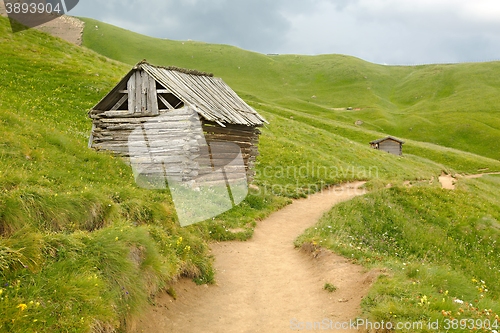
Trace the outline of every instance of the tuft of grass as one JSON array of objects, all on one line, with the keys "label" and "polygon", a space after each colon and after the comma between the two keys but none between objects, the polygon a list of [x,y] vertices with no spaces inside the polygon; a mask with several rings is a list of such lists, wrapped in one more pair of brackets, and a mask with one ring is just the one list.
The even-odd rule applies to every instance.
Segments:
[{"label": "tuft of grass", "polygon": [[337,289],[337,287],[330,283],[325,283],[324,287],[322,288],[325,290],[331,293],[336,291]]},{"label": "tuft of grass", "polygon": [[168,295],[169,295],[175,300],[177,300],[177,294],[174,288],[173,287],[169,287],[166,291]]}]

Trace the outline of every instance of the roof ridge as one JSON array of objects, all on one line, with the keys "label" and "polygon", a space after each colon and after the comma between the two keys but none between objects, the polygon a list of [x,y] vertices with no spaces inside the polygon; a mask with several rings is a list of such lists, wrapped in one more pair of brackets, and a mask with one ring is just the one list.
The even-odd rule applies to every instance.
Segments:
[{"label": "roof ridge", "polygon": [[402,140],[390,135],[389,135],[385,137],[377,140],[372,141],[369,143],[374,144],[379,143],[386,140],[390,139],[398,142],[402,144],[406,143]]},{"label": "roof ridge", "polygon": [[190,75],[199,76],[214,77],[214,74],[212,73],[205,72],[192,69],[188,69],[175,66],[160,66],[149,64],[145,58],[144,60],[140,61],[134,68],[138,68],[143,65],[147,65],[155,68],[168,70],[172,71],[176,71],[181,73]]}]

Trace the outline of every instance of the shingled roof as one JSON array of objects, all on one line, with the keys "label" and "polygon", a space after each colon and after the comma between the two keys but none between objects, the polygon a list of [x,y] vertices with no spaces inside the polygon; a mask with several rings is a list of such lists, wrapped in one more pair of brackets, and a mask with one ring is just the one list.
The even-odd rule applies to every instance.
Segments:
[{"label": "shingled roof", "polygon": [[143,70],[165,88],[182,101],[184,105],[193,107],[201,117],[208,121],[215,122],[222,126],[225,124],[230,124],[252,126],[260,126],[268,122],[237,95],[222,79],[214,77],[212,74],[173,67],[164,67],[152,65],[145,61],[137,63],[133,68],[112,91],[95,106],[92,110],[105,110],[110,107],[105,101],[109,100],[110,95],[117,94],[126,87],[129,78],[137,71]]}]

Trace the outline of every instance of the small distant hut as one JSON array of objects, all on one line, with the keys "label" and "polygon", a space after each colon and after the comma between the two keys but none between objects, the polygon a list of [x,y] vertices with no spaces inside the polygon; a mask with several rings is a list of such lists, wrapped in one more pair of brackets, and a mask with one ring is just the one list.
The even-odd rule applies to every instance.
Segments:
[{"label": "small distant hut", "polygon": [[[134,152],[130,149],[135,145],[141,149],[147,145],[148,150],[155,153],[149,163],[163,163],[167,160],[172,171],[177,172],[180,180],[185,181],[200,175],[195,158],[199,157],[198,151],[214,142],[233,143],[240,148],[248,180],[251,181],[254,175],[253,169],[258,153],[259,128],[268,122],[237,95],[223,80],[208,73],[174,67],[165,67],[155,66],[143,61],[133,67],[129,73],[95,106],[88,112],[94,123],[88,146],[97,150],[110,151],[132,160]],[[212,161],[212,166],[220,166],[232,160],[234,154],[218,154],[216,162]],[[193,117],[201,126],[200,130],[192,129]],[[184,156],[178,155],[179,151],[187,152]],[[213,149],[206,148],[210,155]]]},{"label": "small distant hut", "polygon": [[395,155],[401,156],[402,154],[402,145],[405,143],[401,140],[390,136],[384,138],[370,142],[371,147],[375,149],[381,150]]}]

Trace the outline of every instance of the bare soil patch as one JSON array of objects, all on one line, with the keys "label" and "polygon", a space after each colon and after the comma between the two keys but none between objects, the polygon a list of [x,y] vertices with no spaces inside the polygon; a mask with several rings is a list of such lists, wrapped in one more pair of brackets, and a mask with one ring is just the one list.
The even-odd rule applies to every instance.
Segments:
[{"label": "bare soil patch", "polygon": [[[82,44],[82,38],[84,26],[84,22],[74,17],[64,15],[59,17],[52,21],[46,23],[35,28],[39,30],[47,33],[53,36],[58,37],[76,45],[81,46]],[[7,17],[4,2],[0,0],[0,15],[6,17]]]},{"label": "bare soil patch", "polygon": [[[259,223],[253,238],[246,242],[229,242],[213,244],[211,248],[215,259],[217,285],[207,286],[196,286],[191,280],[183,279],[174,286],[177,296],[175,300],[166,293],[156,298],[156,306],[151,306],[135,324],[131,332],[164,332],[289,332],[302,323],[320,322],[326,319],[335,322],[349,321],[360,314],[360,302],[377,276],[377,272],[368,272],[344,258],[325,250],[319,250],[313,247],[300,249],[294,248],[293,241],[307,228],[314,225],[323,214],[335,204],[365,193],[359,187],[363,183],[353,183],[297,201]],[[324,290],[325,283],[329,283],[338,288],[333,293]]]},{"label": "bare soil patch", "polygon": [[455,184],[456,180],[453,176],[444,174],[439,177],[439,181],[444,189],[453,190],[455,189]]}]

